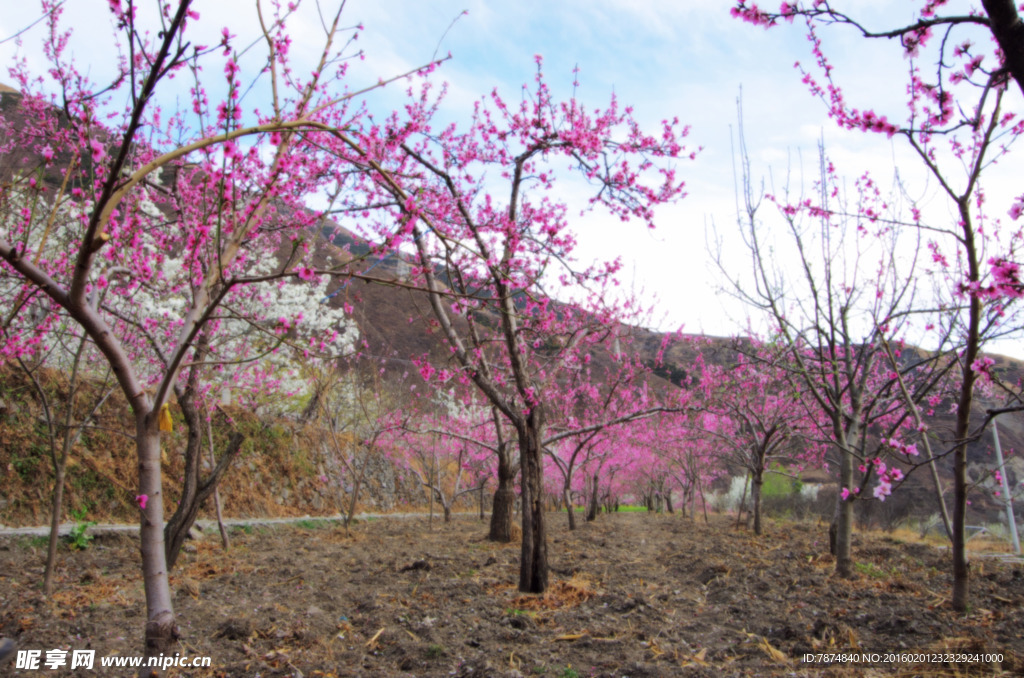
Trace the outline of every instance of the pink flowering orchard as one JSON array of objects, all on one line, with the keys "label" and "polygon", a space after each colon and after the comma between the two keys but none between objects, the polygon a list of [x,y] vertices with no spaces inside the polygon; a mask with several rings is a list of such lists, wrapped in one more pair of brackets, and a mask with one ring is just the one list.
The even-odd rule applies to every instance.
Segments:
[{"label": "pink flowering orchard", "polygon": [[[190,0],[167,5],[112,1],[106,3],[115,32],[110,81],[92,82],[90,65],[77,65],[67,47],[70,33],[60,22],[60,2],[41,3],[49,27],[45,53],[51,64],[47,76],[30,75],[24,62],[15,63],[9,72],[20,90],[18,120],[4,119],[5,150],[24,160],[4,188],[0,243],[3,279],[16,310],[4,327],[3,355],[26,355],[40,345],[57,309],[78,324],[110,366],[133,411],[138,460],[138,499],[147,614],[145,649],[147,657],[170,651],[178,632],[167,577],[158,413],[200,366],[236,364],[272,350],[304,320],[298,312],[268,318],[260,291],[289,279],[309,280],[318,276],[305,259],[324,217],[305,204],[315,194],[352,208],[362,204],[350,173],[369,168],[343,145],[327,142],[364,126],[364,114],[345,87],[345,32],[340,30],[340,12],[324,25],[323,51],[313,69],[293,68],[287,22],[295,4],[258,4],[262,60],[254,72],[243,71],[231,32],[225,29],[219,44],[204,46],[190,41],[191,29],[202,19]],[[228,339],[240,321],[265,339],[242,351]],[[265,388],[273,370],[256,368],[236,384]],[[329,328],[306,348],[314,352],[335,339]],[[189,97],[182,107],[167,109],[183,82]],[[364,140],[381,132],[369,124]],[[139,27],[161,25],[158,35]],[[346,275],[344,267],[328,273]]]},{"label": "pink flowering orchard", "polygon": [[[739,273],[720,257],[718,266],[735,291],[772,329],[769,337],[738,348],[747,359],[781,373],[780,389],[790,392],[808,414],[806,429],[814,441],[828,445],[823,462],[835,473],[840,491],[829,533],[829,543],[839,576],[852,577],[853,503],[878,490],[882,500],[902,471],[886,461],[892,452],[905,464],[915,464],[915,455],[899,453],[914,447],[882,445],[878,438],[899,440],[915,406],[941,385],[952,364],[942,350],[890,365],[884,349],[886,342],[903,341],[912,330],[919,293],[917,256],[901,257],[900,252],[919,252],[919,242],[913,233],[892,226],[898,218],[870,174],[856,179],[853,205],[839,188],[843,181],[821,148],[812,197],[804,197],[803,187],[784,186],[778,194],[755,191],[741,123],[740,132],[743,208],[738,227],[754,264],[752,274]],[[908,400],[897,387],[899,373],[910,387]],[[799,265],[787,268],[779,262],[787,257]],[[861,492],[880,479],[870,494]]]},{"label": "pink flowering orchard", "polygon": [[[602,482],[604,469],[610,467],[626,468],[644,462],[636,450],[620,443],[632,436],[637,427],[643,428],[643,420],[663,414],[677,414],[687,408],[689,393],[670,386],[651,386],[652,370],[641,358],[635,338],[628,335],[624,328],[616,328],[613,340],[594,346],[591,356],[604,355],[604,360],[593,359],[576,369],[570,370],[551,390],[546,399],[549,404],[549,424],[543,447],[549,463],[545,475],[551,477],[557,488],[553,493],[565,507],[574,506],[574,496],[584,497],[586,488],[590,490],[588,519],[593,520],[596,510],[596,491]],[[569,530],[576,530],[575,511],[568,510]]]},{"label": "pink flowering orchard", "polygon": [[[962,612],[969,604],[969,569],[966,552],[965,521],[968,498],[967,443],[988,423],[971,418],[976,384],[987,375],[988,364],[979,352],[987,339],[1020,329],[1020,321],[1013,316],[1021,298],[1020,259],[1024,241],[1020,221],[1024,199],[1019,197],[1011,204],[991,204],[985,192],[984,178],[999,171],[997,164],[1024,132],[1020,96],[1024,89],[1024,27],[1016,4],[1009,0],[982,0],[980,8],[939,0],[915,2],[913,20],[890,27],[870,27],[859,20],[853,3],[824,1],[784,2],[775,12],[741,0],[730,9],[734,17],[767,29],[788,23],[802,25],[813,57],[813,66],[797,65],[811,94],[822,101],[830,117],[842,128],[885,135],[912,149],[924,173],[939,186],[950,217],[924,214],[920,205],[910,205],[910,216],[887,221],[883,215],[860,208],[856,218],[898,229],[916,230],[927,249],[931,273],[941,282],[932,298],[915,302],[916,310],[935,308],[923,346],[949,352],[958,384],[954,397],[957,425],[945,443],[953,457],[952,563],[954,608]],[[905,63],[894,65],[892,77],[905,81],[906,107],[901,110],[875,111],[872,101],[851,101],[837,81],[827,50],[827,36],[840,29],[858,32],[866,41],[891,40],[901,44]],[[883,333],[900,318],[882,315],[875,320]],[[1019,385],[1007,385],[1014,409],[1020,407]]]},{"label": "pink flowering orchard", "polygon": [[[575,100],[556,102],[545,82],[538,56],[536,81],[511,102],[496,92],[475,105],[470,125],[432,129],[427,122],[437,103],[428,87],[410,94],[408,123],[393,117],[382,123],[383,144],[354,136],[341,139],[377,173],[363,178],[374,202],[391,204],[390,217],[375,222],[383,234],[397,222],[415,249],[416,265],[413,275],[428,291],[434,321],[451,359],[444,365],[425,365],[421,373],[428,381],[472,383],[505,420],[518,445],[522,476],[523,528],[519,589],[525,592],[544,592],[548,582],[543,490],[543,452],[551,413],[550,394],[570,371],[584,367],[591,352],[633,308],[610,294],[619,262],[582,266],[573,261],[575,238],[566,208],[555,192],[556,178],[566,167],[595,187],[590,206],[653,227],[655,206],[680,198],[684,190],[673,163],[694,155],[681,144],[688,130],[675,120],[665,120],[658,131],[648,135],[614,98],[604,110],[588,110]],[[552,296],[562,289],[585,289],[587,296],[572,306],[553,301]]]},{"label": "pink flowering orchard", "polygon": [[820,447],[812,435],[816,422],[802,402],[800,391],[802,384],[774,362],[783,358],[782,353],[754,344],[744,350],[755,357],[738,352],[738,363],[727,367],[707,364],[701,357],[701,389],[707,412],[707,433],[714,436],[729,466],[741,470],[750,477],[753,512],[753,527],[755,534],[762,535],[761,489],[767,472],[796,472],[804,466],[820,465]]},{"label": "pink flowering orchard", "polygon": [[[112,368],[134,415],[139,466],[138,491],[147,613],[146,655],[168,652],[178,633],[167,577],[158,418],[164,405],[204,368],[239,362],[225,337],[239,319],[266,338],[245,348],[243,361],[271,352],[308,320],[298,312],[271,317],[260,302],[266,289],[291,279],[313,284],[328,275],[356,276],[351,267],[317,268],[308,257],[327,210],[349,214],[386,252],[406,241],[415,249],[418,265],[413,276],[426,290],[453,358],[451,366],[424,367],[424,378],[473,383],[516,435],[524,472],[523,590],[543,591],[548,581],[540,479],[548,394],[567,368],[587,363],[589,351],[630,308],[608,294],[618,262],[582,268],[572,263],[573,238],[565,208],[554,196],[554,179],[566,163],[596,187],[591,206],[653,226],[653,207],[683,195],[672,162],[693,156],[681,144],[687,130],[671,120],[649,136],[613,98],[606,110],[587,111],[575,101],[555,102],[541,77],[514,105],[496,95],[479,103],[467,129],[430,127],[436,104],[427,85],[403,109],[379,121],[369,116],[345,85],[346,58],[340,11],[324,23],[323,52],[311,69],[293,61],[287,25],[295,4],[257,3],[259,66],[250,69],[236,50],[236,37],[225,27],[218,44],[200,45],[189,38],[201,17],[191,1],[152,6],[114,0],[107,3],[117,42],[109,81],[93,82],[67,49],[69,33],[60,23],[60,4],[46,0],[40,5],[49,25],[47,77],[35,77],[19,62],[10,71],[21,92],[18,124],[7,124],[5,143],[27,159],[5,191],[0,256],[16,309],[38,308],[42,323],[17,312],[5,327],[3,354],[22,356],[44,341],[50,309],[77,322]],[[563,285],[590,290],[576,311],[557,306],[544,291]],[[250,371],[252,388],[275,388],[273,370],[256,366]],[[314,353],[335,339],[329,328],[307,348]],[[187,82],[185,105],[165,109]],[[306,205],[314,195],[330,204],[317,212]],[[492,197],[489,183],[498,178],[507,186]],[[161,24],[155,36],[139,26]]]}]

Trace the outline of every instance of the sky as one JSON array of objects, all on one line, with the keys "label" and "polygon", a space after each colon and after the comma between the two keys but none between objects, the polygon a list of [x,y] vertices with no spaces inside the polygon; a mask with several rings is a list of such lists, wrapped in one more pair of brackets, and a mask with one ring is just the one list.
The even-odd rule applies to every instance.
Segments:
[{"label": "sky", "polygon": [[[900,139],[839,130],[827,118],[825,104],[808,94],[794,63],[811,64],[809,45],[799,23],[766,31],[730,17],[728,0],[347,0],[343,24],[364,26],[358,42],[367,58],[353,63],[352,82],[369,84],[427,63],[436,55],[451,55],[435,75],[450,86],[441,115],[465,120],[474,103],[495,88],[514,99],[535,74],[535,54],[544,57],[544,75],[557,98],[572,96],[573,68],[579,68],[577,97],[590,107],[605,107],[613,92],[651,130],[663,119],[676,117],[691,127],[689,146],[702,149],[695,161],[680,162],[677,169],[687,184],[687,198],[658,212],[655,231],[592,214],[575,219],[581,261],[624,258],[623,282],[657,304],[657,327],[726,336],[744,332],[748,310],[719,289],[723,281],[708,247],[712,227],[723,238],[726,259],[749,267],[735,236],[734,145],[738,97],[742,91],[745,131],[755,176],[780,182],[787,172],[810,171],[821,139],[840,173],[852,179],[869,169],[878,180],[889,181],[897,167],[912,193],[947,219],[934,188],[914,169],[918,164]],[[850,100],[902,120],[906,60],[896,42],[865,42],[848,29],[833,27],[821,34]],[[95,37],[111,34],[103,0],[67,0],[66,14],[80,35],[72,48],[81,61],[103,63],[104,41]],[[252,0],[197,0],[201,28],[215,44],[223,25],[240,36],[256,36]],[[872,27],[888,27],[911,20],[916,1],[851,0],[845,5]],[[1014,182],[1023,169],[1007,161],[992,174],[988,200],[1004,215],[1019,192]],[[0,40],[20,30],[40,15],[35,2],[8,3],[0,17]],[[313,2],[306,1],[293,34],[297,48],[314,51],[321,41]],[[40,25],[24,34],[21,52],[33,63],[42,63],[36,48],[43,33]],[[992,350],[1024,359],[1024,345],[1020,341],[993,345]],[[372,94],[371,106],[387,107],[400,90]],[[14,41],[0,43],[0,64],[14,55]],[[1012,93],[1011,107],[1024,110],[1018,90]],[[578,198],[578,187],[564,187],[567,200]]]}]

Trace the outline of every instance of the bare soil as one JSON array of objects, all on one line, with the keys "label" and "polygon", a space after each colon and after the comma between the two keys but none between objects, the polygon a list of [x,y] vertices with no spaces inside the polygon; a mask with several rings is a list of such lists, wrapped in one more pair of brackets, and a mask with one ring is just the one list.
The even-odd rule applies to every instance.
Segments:
[{"label": "bare soil", "polygon": [[[902,542],[886,535],[859,535],[855,543],[857,575],[849,581],[834,577],[823,525],[770,522],[762,538],[734,528],[724,515],[695,523],[678,515],[608,514],[569,533],[564,514],[548,515],[553,585],[546,595],[521,595],[517,590],[518,546],[486,542],[486,525],[465,515],[429,530],[426,519],[381,519],[359,523],[349,535],[337,523],[305,521],[296,525],[234,529],[232,549],[224,552],[215,533],[191,543],[171,577],[184,654],[212,656],[212,668],[168,675],[221,676],[580,676],[949,675],[1019,675],[1024,673],[1024,564],[974,555],[971,612],[962,616],[949,609],[947,553],[932,545]],[[85,551],[62,550],[57,593],[47,602],[39,589],[46,547],[40,538],[0,538],[0,630],[26,649],[95,649],[98,655],[140,653],[144,608],[137,539],[125,534],[102,534]],[[803,662],[805,653],[861,653],[860,661],[830,664]],[[1002,655],[1002,661],[944,661],[949,653]],[[863,653],[904,653],[910,661],[865,661]],[[78,673],[43,671],[47,675],[105,675],[100,669]],[[7,666],[12,675],[40,675]]]}]

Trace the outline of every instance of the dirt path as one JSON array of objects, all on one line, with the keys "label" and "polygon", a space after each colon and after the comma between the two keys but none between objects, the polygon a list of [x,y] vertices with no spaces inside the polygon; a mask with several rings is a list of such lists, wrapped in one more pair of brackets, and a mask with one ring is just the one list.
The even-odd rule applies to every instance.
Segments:
[{"label": "dirt path", "polygon": [[[310,521],[320,521],[343,522],[346,516],[339,514],[321,516],[295,516],[275,518],[227,518],[222,521],[228,527],[295,524]],[[49,526],[29,526],[14,528],[0,524],[0,537],[21,536],[48,536],[50,530]],[[139,524],[107,523],[97,523],[87,528],[90,534],[126,532],[136,532],[139,528]],[[397,519],[426,518],[430,515],[425,512],[410,512],[408,513],[359,513],[354,515],[354,520],[363,521],[370,519],[393,518]],[[197,519],[196,524],[205,532],[217,527],[217,521],[212,519]],[[68,535],[77,524],[72,522],[60,523],[58,534],[62,536]]]}]

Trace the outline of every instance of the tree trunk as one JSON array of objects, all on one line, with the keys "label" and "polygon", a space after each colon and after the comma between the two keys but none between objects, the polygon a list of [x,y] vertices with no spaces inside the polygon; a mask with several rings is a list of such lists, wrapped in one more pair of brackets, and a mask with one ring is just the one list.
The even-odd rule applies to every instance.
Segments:
[{"label": "tree trunk", "polygon": [[593,477],[590,500],[586,518],[587,522],[595,521],[599,510],[598,490],[599,486],[598,481],[598,475],[595,473]]},{"label": "tree trunk", "polygon": [[839,507],[838,501],[835,506],[833,518],[829,525],[828,533],[829,551],[830,555],[835,556],[837,553],[838,535],[839,513],[840,505]]},{"label": "tree trunk", "polygon": [[665,491],[664,498],[667,512],[670,514],[674,514],[674,508],[672,502],[671,491],[670,489]]},{"label": "tree trunk", "polygon": [[[966,521],[968,488],[967,469],[967,439],[970,423],[970,409],[973,398],[974,371],[969,367],[977,358],[977,348],[973,352],[968,345],[958,407],[955,433],[957,446],[954,456],[954,490],[952,524],[952,572],[953,576],[952,597],[952,607],[957,612],[966,612],[969,602],[969,585],[970,571],[966,547]],[[971,300],[972,324],[974,320],[976,298]]]},{"label": "tree trunk", "polygon": [[848,450],[842,449],[841,454],[839,486],[851,490],[848,500],[844,500],[841,494],[837,495],[837,502],[832,526],[830,526],[830,545],[833,545],[833,554],[836,560],[835,572],[839,577],[848,578],[853,577],[852,558],[853,505],[857,495],[852,494],[854,477],[853,470],[853,456]]},{"label": "tree trunk", "polygon": [[533,408],[518,432],[522,475],[522,536],[519,591],[526,593],[543,593],[547,588],[549,575],[543,501],[542,433],[543,429],[543,411],[538,404]]},{"label": "tree trunk", "polygon": [[233,433],[228,445],[221,459],[204,482],[200,483],[201,455],[202,446],[201,437],[201,420],[190,395],[187,393],[178,399],[188,431],[185,458],[185,464],[182,493],[176,510],[164,528],[165,557],[168,569],[172,569],[203,502],[211,495],[240,449],[244,436],[237,432]]},{"label": "tree trunk", "polygon": [[[53,575],[56,564],[60,520],[62,513],[63,497],[67,460],[66,455],[57,466],[51,510],[50,532],[44,578],[44,594],[48,598],[53,594]],[[69,435],[66,431],[65,436]]]},{"label": "tree trunk", "polygon": [[763,475],[760,473],[756,473],[753,479],[751,491],[751,496],[753,507],[754,524],[753,527],[755,535],[760,536],[763,534],[762,523],[761,502],[763,482]]},{"label": "tree trunk", "polygon": [[940,510],[940,514],[945,532],[948,539],[952,542],[953,535],[952,524],[945,499],[944,492],[937,468],[936,461],[930,450],[930,445],[926,434],[923,438],[925,447],[928,455],[928,464],[936,495],[936,500]]},{"label": "tree trunk", "polygon": [[[361,489],[362,475],[361,472],[357,477],[351,496],[349,500],[348,509],[344,525],[346,532],[350,530],[351,523],[353,522],[355,511],[358,505],[358,497]],[[365,459],[364,461],[364,469],[365,467]]]},{"label": "tree trunk", "polygon": [[442,502],[443,513],[443,517],[444,523],[448,524],[451,523],[452,515],[452,510],[451,502]]},{"label": "tree trunk", "polygon": [[702,504],[702,508],[703,516],[705,520],[705,524],[708,525],[710,521],[709,520],[708,510],[706,498],[706,495],[703,491],[702,485],[700,488],[700,495]]},{"label": "tree trunk", "polygon": [[[347,514],[344,526],[347,533],[352,523],[358,503],[358,499],[373,449],[371,445],[367,451],[367,455],[362,459],[349,501]],[[352,463],[353,467],[356,462],[356,458],[353,454]]]},{"label": "tree trunk", "polygon": [[[54,571],[56,567],[60,520],[63,512],[64,484],[66,477],[66,470],[71,450],[81,433],[82,422],[73,426],[77,391],[79,382],[78,374],[85,345],[84,337],[79,343],[74,358],[68,384],[68,395],[64,414],[62,442],[60,454],[56,452],[56,430],[53,413],[47,393],[31,367],[20,358],[15,359],[32,383],[40,398],[47,427],[50,458],[54,471],[55,481],[52,499],[50,529],[43,584],[44,594],[48,598],[52,595]],[[97,401],[90,414],[83,419],[83,423],[95,414],[110,394],[109,391]]]},{"label": "tree trunk", "polygon": [[[222,548],[227,551],[230,547],[230,539],[222,515],[222,506],[219,495],[219,489],[215,486],[212,495],[217,523],[222,542]],[[217,466],[214,450],[212,425],[207,425],[208,445],[208,456],[211,470]]]},{"label": "tree trunk", "polygon": [[513,510],[515,502],[515,470],[509,458],[508,451],[502,448],[498,453],[497,486],[494,494],[488,539],[495,542],[508,543],[512,541]]},{"label": "tree trunk", "polygon": [[958,612],[966,612],[969,601],[969,566],[966,550],[966,506],[967,502],[966,461],[966,443],[962,443],[956,452],[954,459],[954,490],[952,554],[953,561],[952,565],[953,575],[952,602],[953,609]]},{"label": "tree trunk", "polygon": [[[224,453],[210,475],[194,492],[188,504],[180,503],[178,509],[165,526],[165,537],[168,568],[173,568],[188,533],[195,521],[201,506],[214,492],[232,462],[236,458],[245,439],[243,434],[234,432]],[[226,533],[221,520],[218,507],[218,521],[221,530],[222,540],[226,548],[227,540]]]},{"label": "tree trunk", "polygon": [[193,392],[190,388],[177,398],[187,431],[184,458],[184,471],[181,494],[175,511],[164,528],[165,556],[169,571],[173,568],[181,548],[198,513],[199,506],[196,498],[199,488],[201,437],[201,421],[193,400]]},{"label": "tree trunk", "polygon": [[[50,440],[50,452],[54,467],[55,479],[51,510],[51,520],[46,563],[44,571],[44,594],[48,597],[52,596],[54,571],[56,566],[60,519],[63,511],[63,503],[67,465],[71,450],[81,432],[81,423],[76,428],[76,432],[72,435],[72,423],[74,416],[75,396],[78,368],[82,347],[80,346],[71,374],[67,407],[64,420],[61,452],[59,458],[55,453],[54,429],[49,408],[46,404],[46,396],[39,382],[26,370],[39,392],[45,408]],[[97,404],[93,413],[106,398],[105,395]]]},{"label": "tree trunk", "polygon": [[432,531],[434,514],[434,493],[433,484],[435,481],[435,471],[437,463],[435,450],[435,453],[432,459],[432,464],[429,477],[429,483],[426,484],[429,504],[429,514],[428,529]]},{"label": "tree trunk", "polygon": [[482,481],[478,490],[478,497],[479,519],[481,522],[485,520],[484,503],[484,493],[485,485]]},{"label": "tree trunk", "polygon": [[[978,294],[970,294],[969,313],[963,358],[961,362],[961,381],[957,404],[955,435],[956,450],[954,456],[954,494],[952,548],[953,570],[952,605],[956,612],[965,612],[969,603],[969,582],[970,572],[966,549],[967,469],[967,441],[970,431],[971,410],[976,373],[973,367],[979,353],[981,342],[981,300]],[[1001,31],[997,36],[1002,47],[1004,40],[1018,40],[1023,29],[1013,3],[1008,0],[985,0],[983,4],[993,20],[993,29]],[[968,266],[968,280],[972,285],[981,280],[980,258],[971,217],[967,194],[958,200],[963,235],[962,242],[966,249]],[[1022,45],[1014,44],[1008,58],[1014,76],[1020,85],[1023,74],[1017,68],[1021,65]],[[1006,24],[1009,20],[1013,25],[1012,32]]]},{"label": "tree trunk", "polygon": [[573,532],[576,528],[575,513],[573,504],[571,500],[569,488],[567,484],[563,489],[563,501],[567,510],[569,530]]},{"label": "tree trunk", "polygon": [[1004,55],[1005,66],[1024,94],[1024,26],[1018,13],[1016,3],[1011,0],[982,0],[982,4],[989,17],[992,34],[996,40]]},{"label": "tree trunk", "polygon": [[745,509],[750,478],[750,474],[746,473],[744,477],[744,484],[740,502],[738,506],[736,523],[735,528],[739,529],[742,521],[742,517]]},{"label": "tree trunk", "polygon": [[[148,413],[136,414],[136,441],[139,466],[139,495],[146,497],[146,508],[141,510],[140,546],[147,615],[145,630],[145,658],[150,658],[173,653],[174,644],[180,636],[173,610],[164,542],[164,500],[162,489],[160,442],[157,418],[157,412],[154,408]],[[155,672],[143,668],[138,675],[148,676]]]}]

